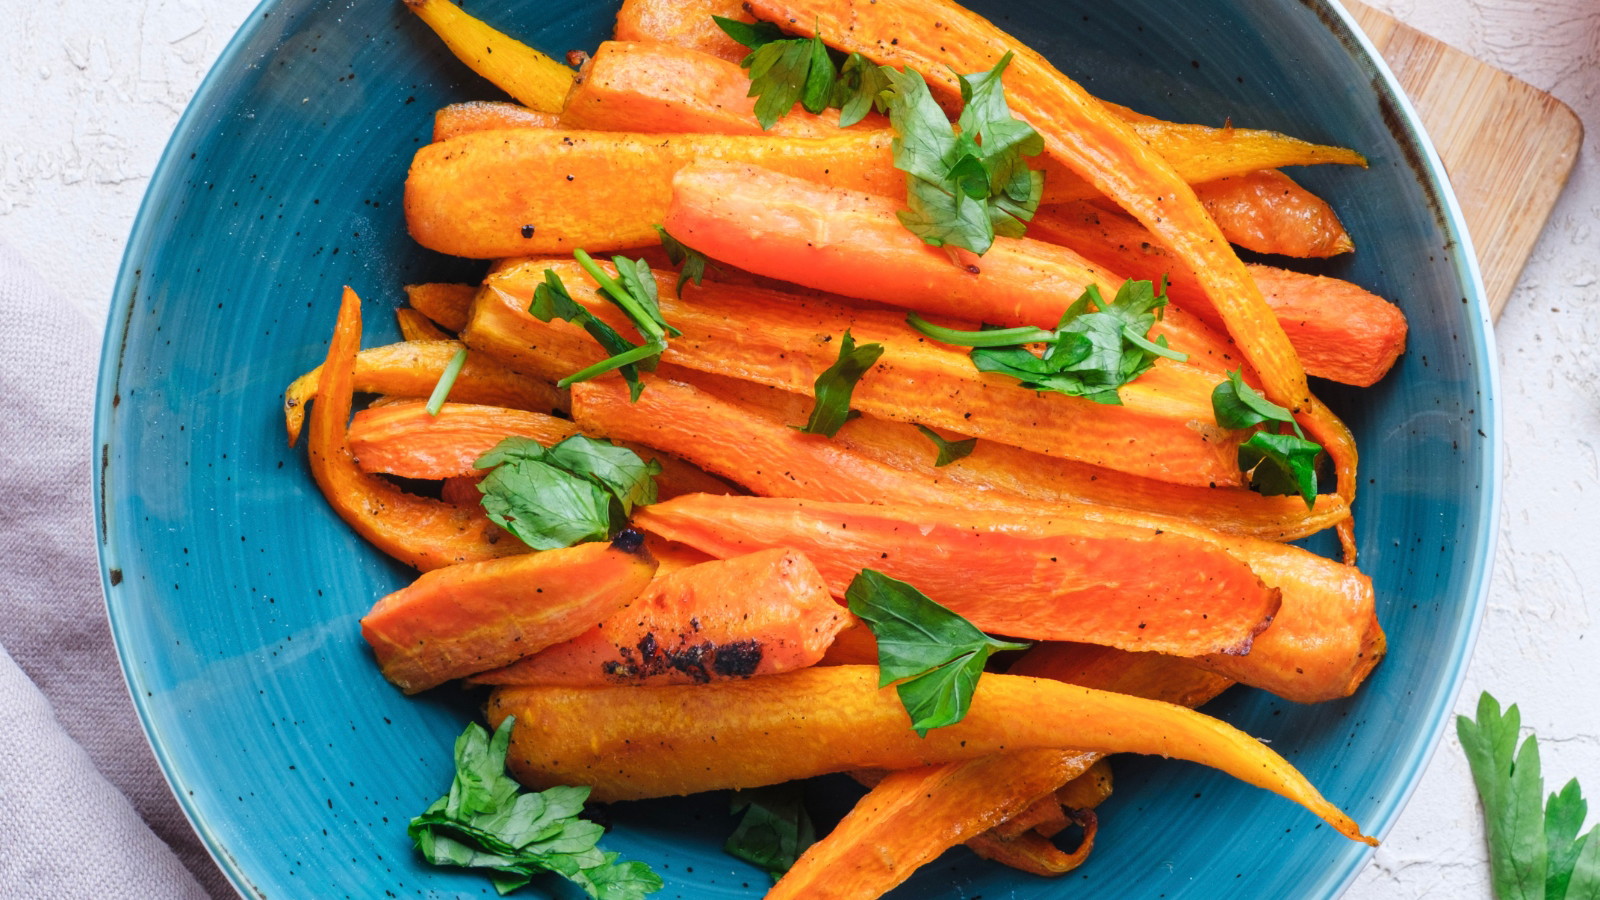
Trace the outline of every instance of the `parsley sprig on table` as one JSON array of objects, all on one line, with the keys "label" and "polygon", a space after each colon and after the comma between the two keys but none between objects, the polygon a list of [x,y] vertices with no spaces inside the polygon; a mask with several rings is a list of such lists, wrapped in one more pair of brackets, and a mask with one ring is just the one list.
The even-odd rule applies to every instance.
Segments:
[{"label": "parsley sprig on table", "polygon": [[653,504],[658,496],[654,476],[661,472],[661,465],[653,459],[646,462],[631,450],[582,435],[573,435],[548,448],[529,438],[507,437],[474,463],[476,468],[493,470],[479,483],[483,507],[490,519],[536,550],[555,549],[586,541],[610,539],[625,526],[634,506]]},{"label": "parsley sprig on table", "polygon": [[1517,750],[1521,716],[1515,704],[1502,712],[1498,701],[1486,692],[1480,696],[1476,720],[1458,715],[1456,728],[1484,807],[1494,891],[1499,900],[1592,900],[1600,897],[1600,825],[1579,836],[1588,809],[1575,777],[1545,802],[1536,737],[1529,735]]},{"label": "parsley sprig on table", "polygon": [[527,792],[505,773],[505,759],[514,720],[508,716],[491,738],[486,730],[473,722],[455,743],[455,774],[449,793],[411,821],[407,831],[424,858],[432,864],[485,869],[498,893],[504,894],[528,884],[535,876],[549,871],[569,879],[596,900],[639,900],[663,888],[663,881],[642,862],[619,862],[618,854],[601,851],[597,845],[604,828],[579,817],[590,788],[557,786],[542,792]]},{"label": "parsley sprig on table", "polygon": [[[1266,495],[1300,495],[1309,509],[1314,506],[1317,492],[1316,461],[1323,451],[1322,446],[1306,438],[1298,423],[1287,409],[1272,402],[1243,382],[1240,370],[1228,371],[1228,380],[1217,385],[1212,394],[1213,411],[1218,426],[1234,429],[1247,428],[1262,424],[1277,425],[1280,432],[1259,431],[1239,446],[1238,465],[1249,476],[1251,489]],[[1293,434],[1281,433],[1282,426],[1291,427]]]},{"label": "parsley sprig on table", "polygon": [[863,569],[845,590],[849,610],[866,622],[877,639],[881,687],[896,683],[898,697],[912,719],[912,728],[923,738],[930,729],[958,723],[966,716],[976,684],[989,657],[996,651],[1026,649],[1029,645],[990,638],[961,616],[928,597],[913,586],[872,569]]},{"label": "parsley sprig on table", "polygon": [[815,115],[831,107],[840,109],[841,128],[860,122],[872,108],[885,109],[881,94],[889,83],[884,71],[857,53],[844,57],[826,47],[818,35],[798,39],[787,35],[771,23],[759,22],[753,24],[713,15],[718,26],[732,38],[752,51],[739,64],[749,71],[751,86],[748,96],[756,97],[755,114],[763,129],[770,129],[778,119],[789,113],[797,103]]},{"label": "parsley sprig on table", "polygon": [[[981,331],[966,331],[935,326],[913,313],[906,320],[917,331],[943,343],[974,348],[971,359],[979,370],[1017,378],[1025,388],[1085,397],[1103,404],[1121,405],[1117,389],[1147,371],[1158,357],[1182,361],[1188,356],[1169,348],[1164,336],[1150,341],[1148,334],[1168,301],[1163,291],[1157,292],[1150,281],[1125,281],[1109,304],[1093,284],[1063,314],[1055,330],[1032,327],[996,328],[987,326]],[[1044,345],[1039,355],[1026,348],[1031,344]]]}]

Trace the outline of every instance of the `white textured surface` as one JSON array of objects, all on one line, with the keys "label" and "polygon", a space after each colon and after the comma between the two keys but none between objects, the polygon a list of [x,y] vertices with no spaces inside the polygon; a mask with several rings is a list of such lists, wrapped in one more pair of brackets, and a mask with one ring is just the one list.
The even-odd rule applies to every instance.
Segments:
[{"label": "white textured surface", "polygon": [[[1458,710],[1468,712],[1481,689],[1522,706],[1524,722],[1540,735],[1548,787],[1575,775],[1600,792],[1600,654],[1594,620],[1600,615],[1600,553],[1594,548],[1600,518],[1600,358],[1594,295],[1600,275],[1600,151],[1586,144],[1573,177],[1498,328],[1506,438],[1506,486],[1501,540],[1489,608]],[[25,252],[55,290],[94,321],[103,321],[125,238],[151,173],[179,114],[217,54],[254,6],[253,0],[41,0],[19,8],[0,36],[0,232],[0,241]],[[1554,94],[1579,112],[1591,134],[1600,133],[1600,5],[1592,0],[1376,0],[1375,5]],[[1449,734],[1397,826],[1349,894],[1350,898],[1489,897],[1486,857],[1472,785],[1453,734]]]}]

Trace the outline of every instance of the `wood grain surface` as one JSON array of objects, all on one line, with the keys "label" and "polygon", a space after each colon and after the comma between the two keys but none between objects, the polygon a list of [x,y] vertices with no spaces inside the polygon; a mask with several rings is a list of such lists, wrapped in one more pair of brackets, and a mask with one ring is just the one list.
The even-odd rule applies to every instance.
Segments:
[{"label": "wood grain surface", "polygon": [[1343,0],[1409,95],[1451,179],[1478,257],[1492,315],[1499,317],[1575,164],[1583,134],[1581,121],[1571,109],[1551,95],[1355,0]]}]

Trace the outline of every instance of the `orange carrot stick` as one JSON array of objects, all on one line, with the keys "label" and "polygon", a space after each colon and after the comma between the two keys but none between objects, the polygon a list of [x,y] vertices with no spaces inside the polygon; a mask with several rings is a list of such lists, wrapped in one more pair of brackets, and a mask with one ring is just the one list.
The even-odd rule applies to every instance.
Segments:
[{"label": "orange carrot stick", "polygon": [[347,286],[344,295],[318,391],[318,399],[311,415],[308,455],[312,474],[330,505],[352,528],[387,554],[418,569],[427,570],[462,562],[479,561],[528,551],[527,547],[492,523],[481,510],[464,508],[406,493],[385,480],[359,470],[346,441],[346,423],[350,414],[361,328],[360,299]]},{"label": "orange carrot stick", "polygon": [[623,0],[616,21],[614,36],[618,41],[655,41],[697,50],[734,64],[740,63],[750,51],[723,32],[713,21],[713,15],[750,23],[755,21],[740,0]]},{"label": "orange carrot stick", "polygon": [[860,767],[898,769],[985,756],[1001,750],[1058,749],[1063,745],[1099,752],[1136,752],[1181,758],[1209,765],[1297,802],[1352,839],[1375,844],[1289,764],[1257,740],[1217,720],[1174,705],[1022,676],[986,675],[980,679],[964,721],[917,736],[893,689],[878,689],[875,666],[813,667],[773,676],[689,686],[569,688],[499,688],[488,701],[488,718],[495,727],[509,715],[516,717],[507,766],[520,781],[535,787],[562,784],[591,784],[593,800],[604,802],[767,784]]},{"label": "orange carrot stick", "polygon": [[384,676],[410,695],[453,679],[495,668],[583,633],[598,618],[603,618],[633,599],[649,582],[657,564],[643,549],[643,536],[635,532],[626,532],[610,543],[594,542],[506,559],[456,565],[426,573],[410,585],[382,598],[361,621],[362,635],[372,647]]},{"label": "orange carrot stick", "polygon": [[402,337],[406,342],[427,341],[448,341],[452,337],[440,329],[424,313],[409,307],[403,307],[395,310],[396,317]]},{"label": "orange carrot stick", "polygon": [[432,140],[437,143],[465,133],[503,128],[532,127],[555,127],[559,121],[559,111],[534,110],[520,104],[498,101],[469,101],[441,107],[435,114]]},{"label": "orange carrot stick", "polygon": [[[1042,57],[977,14],[946,0],[875,0],[869,4],[847,0],[750,0],[749,7],[758,17],[783,22],[805,34],[816,32],[837,48],[861,53],[881,64],[907,66],[951,90],[958,87],[956,74],[989,70],[1009,51],[1017,55],[1006,75],[1010,108],[1042,134],[1046,154],[1075,172],[1138,219],[1194,270],[1200,284],[1261,380],[1268,399],[1292,411],[1334,462],[1338,492],[1348,503],[1355,497],[1357,452],[1348,428],[1311,394],[1295,350],[1255,284],[1184,178],[1130,127]],[[1354,529],[1348,522],[1338,528],[1347,561],[1355,560]],[[894,43],[871,38],[896,34]]]},{"label": "orange carrot stick", "polygon": [[633,601],[577,637],[472,679],[475,683],[511,685],[692,684],[718,679],[774,674],[816,664],[838,632],[854,619],[834,600],[820,574],[806,557],[792,550],[776,548],[726,560],[714,560],[660,575]]},{"label": "orange carrot stick", "polygon": [[1014,515],[904,504],[880,505],[767,498],[689,495],[641,509],[634,517],[640,527],[723,558],[783,545],[805,552],[840,598],[856,574],[869,567],[911,584],[985,631],[1024,638],[1077,640],[1188,656],[1207,653],[1243,653],[1279,607],[1278,591],[1265,587],[1243,563],[1202,541],[1159,528],[1101,522],[1067,514],[1018,526]]},{"label": "orange carrot stick", "polygon": [[476,285],[444,283],[423,283],[404,286],[410,306],[421,312],[442,328],[452,332],[459,332],[465,325],[469,317],[471,301],[475,298],[477,290]]},{"label": "orange carrot stick", "polygon": [[1353,251],[1355,245],[1330,205],[1276,169],[1264,169],[1242,175],[1194,185],[1195,193],[1231,243],[1256,252],[1307,258],[1323,258]]}]

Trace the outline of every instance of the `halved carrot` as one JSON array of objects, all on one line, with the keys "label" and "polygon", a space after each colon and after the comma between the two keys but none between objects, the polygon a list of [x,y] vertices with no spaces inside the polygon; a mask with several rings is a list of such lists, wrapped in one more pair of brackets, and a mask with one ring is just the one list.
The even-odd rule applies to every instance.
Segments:
[{"label": "halved carrot", "polygon": [[[677,298],[671,272],[656,274],[663,316],[683,332],[662,354],[665,362],[808,393],[816,377],[837,359],[836,341],[848,328],[858,343],[880,343],[886,348],[878,363],[855,385],[852,406],[896,420],[908,420],[1163,480],[1200,485],[1239,485],[1236,448],[1243,435],[1212,428],[1211,394],[1216,379],[1198,370],[1158,365],[1121,390],[1123,405],[1103,405],[1083,398],[1024,390],[1016,380],[976,371],[967,352],[931,342],[905,324],[903,313],[708,281],[692,291],[692,304]],[[541,322],[525,310],[547,267],[563,278],[574,298],[617,328],[629,328],[617,309],[592,296],[590,277],[576,263],[530,261],[489,277],[463,338],[518,371],[558,379],[602,358],[599,346],[579,329],[563,321]]]},{"label": "halved carrot", "polygon": [[[357,356],[352,377],[354,391],[406,397],[429,397],[450,360],[464,345],[456,341],[405,342],[362,350]],[[568,395],[547,382],[517,374],[478,354],[469,353],[450,394],[459,401],[535,410],[567,409]],[[296,443],[305,418],[304,405],[318,394],[322,370],[320,365],[296,379],[285,391],[284,412],[290,447]]]},{"label": "halved carrot", "polygon": [[[948,848],[963,841],[983,843],[992,829],[1052,792],[1059,792],[1104,768],[1103,754],[1066,751],[1021,751],[892,774],[877,784],[833,831],[812,846],[778,883],[778,898],[856,898],[880,896]],[[1091,645],[1038,644],[1013,667],[1036,657],[1035,667],[1070,676],[1056,679],[1067,683],[1188,706],[1200,705],[1232,682],[1176,657],[1120,651]],[[1059,859],[1034,853],[1002,855],[1007,863]],[[990,847],[998,857],[1008,849],[1026,850],[1022,847]]]},{"label": "halved carrot", "polygon": [[492,523],[481,509],[469,509],[410,494],[379,478],[359,470],[346,442],[346,423],[350,414],[361,332],[360,302],[354,291],[346,287],[327,359],[318,371],[324,373],[311,417],[308,454],[311,471],[330,506],[356,531],[386,553],[407,564],[422,570],[527,552],[527,547]]},{"label": "halved carrot", "polygon": [[[1300,356],[1309,374],[1356,386],[1369,386],[1384,375],[1405,347],[1406,319],[1397,306],[1349,282],[1261,265],[1247,265],[1247,270]],[[1146,280],[1169,278],[1168,292],[1175,303],[1216,325],[1222,322],[1187,265],[1157,243],[1149,231],[1127,217],[1086,204],[1066,204],[1040,210],[1030,226],[1030,234],[1074,248],[1096,262]]]},{"label": "halved carrot", "polygon": [[458,59],[523,104],[534,109],[555,112],[560,110],[575,75],[571,68],[508,36],[466,13],[449,0],[404,0],[405,4],[435,32]]},{"label": "halved carrot", "polygon": [[750,23],[755,21],[745,7],[742,0],[623,0],[617,15],[614,36],[618,41],[656,41],[694,49],[736,64],[749,54],[750,50],[731,38],[714,23],[713,15]]},{"label": "halved carrot", "polygon": [[[1348,428],[1311,393],[1296,352],[1250,276],[1183,177],[1143,138],[1044,58],[980,16],[947,0],[880,0],[866,5],[840,0],[749,0],[750,10],[760,18],[783,22],[803,33],[821,33],[822,39],[843,50],[859,52],[879,63],[916,68],[931,82],[957,88],[957,72],[979,72],[993,67],[1008,51],[1016,54],[1007,74],[1007,100],[1013,110],[1042,134],[1046,155],[1067,166],[1143,223],[1195,271],[1199,283],[1260,378],[1267,398],[1295,413],[1313,439],[1322,444],[1334,464],[1338,492],[1349,504],[1355,497],[1357,450]],[[1337,527],[1347,561],[1355,561],[1354,527],[1347,522]]]},{"label": "halved carrot", "polygon": [[813,665],[821,658],[837,632],[854,618],[835,602],[820,574],[804,555],[792,550],[775,548],[725,560],[714,560],[657,576],[637,598],[580,635],[502,668],[475,676],[474,683],[506,685],[689,684],[727,678],[774,674]]},{"label": "halved carrot", "polygon": [[435,114],[432,140],[436,142],[471,132],[504,128],[531,127],[555,127],[559,121],[559,109],[555,111],[535,110],[520,104],[501,101],[469,101],[441,107]]},{"label": "halved carrot", "polygon": [[[507,436],[529,437],[549,446],[579,432],[572,421],[535,412],[480,405],[444,403],[437,414],[429,414],[423,401],[404,401],[358,412],[350,424],[349,443],[363,470],[421,479],[438,479],[483,474],[472,464]],[[729,485],[684,460],[635,444],[624,444],[645,459],[654,459],[663,469],[656,479],[660,496],[664,499],[688,493],[728,493]]]},{"label": "halved carrot", "polygon": [[492,669],[582,634],[595,620],[606,617],[636,597],[650,581],[657,564],[643,548],[643,535],[626,530],[612,542],[593,542],[505,559],[458,565],[425,573],[412,584],[382,598],[361,621],[362,634],[373,649],[384,676],[410,695],[457,678]]},{"label": "halved carrot", "polygon": [[452,337],[440,329],[424,313],[409,307],[402,307],[395,310],[396,317],[403,340],[407,342],[424,341],[448,341]]},{"label": "halved carrot", "polygon": [[459,332],[465,326],[470,314],[470,306],[477,293],[477,285],[449,283],[419,283],[404,286],[410,306],[421,312],[442,328],[452,332]]},{"label": "halved carrot", "polygon": [[1279,609],[1278,592],[1263,585],[1244,563],[1200,540],[1160,528],[1095,521],[1081,515],[1064,514],[1019,525],[1016,515],[907,504],[879,505],[772,498],[688,495],[638,510],[634,520],[642,528],[724,558],[770,547],[790,547],[806,553],[839,597],[861,569],[869,567],[909,583],[987,632],[1032,639],[1078,640],[1189,656],[1208,653],[1247,653],[1251,642]]},{"label": "halved carrot", "polygon": [[1355,245],[1330,205],[1276,169],[1263,169],[1241,175],[1194,185],[1195,192],[1208,212],[1231,243],[1256,252],[1306,258],[1323,258],[1352,251]]},{"label": "halved carrot", "polygon": [[726,159],[760,164],[792,174],[877,193],[903,190],[904,175],[889,164],[889,131],[845,132],[830,138],[802,138],[761,135],[670,135],[529,128],[473,132],[417,150],[404,188],[407,223],[414,238],[430,249],[461,256],[488,258],[570,252],[575,246],[597,251],[658,245],[659,237],[653,226],[661,221],[670,200],[670,174],[697,159]]},{"label": "halved carrot", "polygon": [[1059,749],[1066,746],[1101,752],[1138,752],[1181,758],[1209,765],[1297,802],[1352,839],[1375,844],[1289,764],[1257,740],[1221,722],[1174,705],[1021,676],[985,675],[978,683],[965,720],[918,737],[893,689],[878,689],[875,666],[812,667],[778,675],[700,685],[578,688],[500,688],[491,696],[486,713],[492,725],[516,716],[507,768],[527,785],[588,784],[597,802],[682,794],[729,787],[749,787],[855,768],[899,769],[989,755],[1000,750]]},{"label": "halved carrot", "polygon": [[659,448],[765,496],[867,502],[889,500],[1044,516],[1074,506],[1106,505],[1181,517],[1224,530],[1280,540],[1302,537],[1338,523],[1346,512],[1336,496],[1318,497],[1318,506],[1310,511],[1299,498],[1268,498],[1240,488],[1198,488],[1152,481],[983,441],[967,459],[936,468],[932,444],[911,425],[862,416],[850,421],[832,439],[802,433],[791,427],[807,420],[811,398],[720,379],[705,391],[694,384],[708,377],[674,367],[660,377],[645,375],[647,388],[636,402],[620,379],[604,379],[572,386],[573,417],[588,432]]},{"label": "halved carrot", "polygon": [[[654,133],[766,134],[803,137],[828,137],[840,133],[838,109],[815,115],[797,106],[765,131],[755,115],[748,74],[736,64],[694,49],[653,41],[610,41],[600,44],[582,70],[558,122],[567,128]],[[849,129],[866,131],[889,127],[887,119],[879,113],[870,113]]]}]

